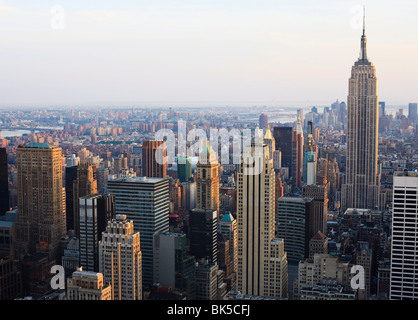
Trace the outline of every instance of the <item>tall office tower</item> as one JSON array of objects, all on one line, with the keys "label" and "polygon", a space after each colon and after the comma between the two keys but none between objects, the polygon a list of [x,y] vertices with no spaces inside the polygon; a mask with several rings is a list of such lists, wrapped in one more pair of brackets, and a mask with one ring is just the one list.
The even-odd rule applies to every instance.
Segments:
[{"label": "tall office tower", "polygon": [[184,208],[189,211],[196,208],[196,204],[197,194],[196,189],[197,191],[197,186],[196,182],[185,182],[181,184],[182,190],[182,196],[183,194],[182,200],[184,204]]},{"label": "tall office tower", "polygon": [[220,233],[226,237],[229,241],[229,253],[233,264],[232,268],[234,273],[237,273],[238,263],[238,231],[237,220],[229,213],[224,215],[219,224],[219,229]]},{"label": "tall office tower", "polygon": [[313,259],[315,254],[328,254],[328,238],[321,232],[319,231],[310,239],[309,244],[309,259]]},{"label": "tall office tower", "polygon": [[105,195],[95,194],[82,197],[79,198],[79,211],[80,233],[79,242],[80,254],[80,264],[84,270],[99,272],[99,241],[101,240],[102,234],[106,229],[108,222],[114,218],[115,206],[113,195]]},{"label": "tall office tower", "polygon": [[278,199],[277,214],[278,225],[277,236],[284,239],[284,249],[287,254],[288,260],[295,262],[306,259],[309,255],[309,241],[317,231],[314,228],[314,200],[311,198],[289,197],[283,197]]},{"label": "tall office tower", "polygon": [[363,34],[361,40],[361,49],[360,58],[355,63],[352,69],[349,81],[349,92],[347,100],[347,136],[346,169],[346,182],[342,186],[341,194],[342,198],[342,208],[343,212],[348,208],[356,208],[375,209],[379,204],[380,174],[379,176],[377,163],[378,153],[378,123],[379,119],[378,104],[376,71],[374,65],[368,60],[366,48],[366,42],[365,27],[363,27]]},{"label": "tall office tower", "polygon": [[97,192],[101,194],[107,193],[107,184],[109,173],[109,169],[107,168],[97,168],[96,172],[97,176]]},{"label": "tall office tower", "polygon": [[281,152],[281,167],[288,167],[290,180],[292,186],[296,186],[297,160],[297,134],[292,127],[274,127],[274,137],[276,145],[275,149]]},{"label": "tall office tower", "polygon": [[268,115],[266,114],[261,114],[259,117],[259,128],[263,130],[264,132],[268,127]]},{"label": "tall office tower", "polygon": [[308,185],[303,187],[302,192],[303,197],[310,198],[314,199],[314,204],[313,227],[313,232],[316,233],[319,231],[327,235],[327,224],[328,208],[328,204],[329,200],[327,191],[328,189],[326,185]]},{"label": "tall office tower", "polygon": [[269,149],[269,158],[272,159],[275,151],[275,141],[270,129],[270,127],[271,126],[267,125],[266,134],[265,132],[264,139],[264,145],[265,143],[268,147]]},{"label": "tall office tower", "polygon": [[418,104],[416,103],[409,103],[408,110],[408,118],[413,122],[417,122],[418,118],[417,110],[418,108]]},{"label": "tall office tower", "polygon": [[178,179],[182,182],[187,182],[192,176],[192,162],[191,164],[192,158],[190,157],[178,157],[177,159],[176,157]]},{"label": "tall office tower", "polygon": [[391,259],[390,282],[390,300],[403,300],[418,299],[418,292],[414,283],[418,277],[418,270],[416,266],[418,262],[417,245],[418,205],[418,174],[415,172],[409,172],[395,172],[393,179],[393,198],[392,221],[392,244]]},{"label": "tall office tower", "polygon": [[238,235],[238,261],[237,290],[244,294],[256,295],[258,296],[287,297],[288,280],[287,275],[287,256],[284,250],[283,241],[275,238],[275,211],[274,207],[275,189],[275,173],[273,167],[273,160],[269,159],[267,146],[257,146],[253,142],[250,150],[244,152],[242,162],[237,173],[237,213]]},{"label": "tall office tower", "polygon": [[43,143],[28,143],[17,148],[17,170],[18,202],[18,215],[16,223],[16,237],[15,241],[16,257],[21,259],[26,253],[35,254],[42,246],[44,251],[48,251],[48,255],[51,260],[55,259],[60,260],[60,241],[66,234],[66,224],[65,217],[63,213],[62,180],[62,158],[61,148],[56,147]]},{"label": "tall office tower", "polygon": [[209,209],[193,209],[190,214],[189,219],[190,252],[197,260],[204,259],[208,260],[211,263],[217,263],[217,239],[218,219],[218,215],[217,211]]},{"label": "tall office tower", "polygon": [[316,183],[317,171],[317,156],[315,152],[310,151],[306,151],[305,150],[303,162],[304,160],[303,169],[303,184],[306,185],[315,185]]},{"label": "tall office tower", "polygon": [[97,181],[94,177],[94,173],[95,171],[93,166],[87,162],[82,162],[77,168],[77,179],[73,183],[73,201],[74,217],[73,216],[74,223],[74,233],[76,237],[80,237],[80,232],[79,209],[79,198],[97,193]]},{"label": "tall office tower", "polygon": [[[78,162],[72,161],[67,161],[67,165],[65,169],[65,184],[66,206],[66,220],[67,230],[74,230],[74,189],[73,191],[74,186],[74,182],[77,180]],[[77,163],[76,166],[72,164]]]},{"label": "tall office tower", "polygon": [[144,140],[142,146],[142,163],[143,175],[147,177],[162,178],[166,178],[167,163],[163,161],[167,155],[167,151],[164,147],[165,143],[164,141]]},{"label": "tall office tower", "polygon": [[81,267],[77,271],[73,272],[72,277],[67,279],[67,300],[112,300],[112,288],[110,284],[105,285],[103,274],[89,271],[84,271]]},{"label": "tall office tower", "polygon": [[141,242],[141,248],[143,259],[143,284],[147,286],[151,285],[153,281],[153,237],[156,232],[169,232],[169,179],[160,178],[132,177],[127,176],[108,181],[108,187],[109,193],[115,195],[116,210],[116,214],[125,214],[129,220],[133,220],[135,232],[140,232]]},{"label": "tall office tower", "polygon": [[195,257],[187,255],[187,238],[185,234],[171,233],[157,233],[154,237],[154,283],[159,283],[161,286],[170,287],[177,290],[183,294],[187,300],[193,300],[195,297]]},{"label": "tall office tower", "polygon": [[117,214],[115,219],[109,222],[107,226],[106,231],[102,233],[102,239],[99,243],[99,271],[104,274],[104,284],[111,283],[112,287],[112,300],[142,300],[142,259],[140,233],[134,231],[134,224],[132,220],[128,220],[126,216]]},{"label": "tall office tower", "polygon": [[182,198],[182,188],[178,179],[170,179],[169,189],[170,209],[170,213],[178,213],[181,208],[183,203]]},{"label": "tall office tower", "polygon": [[313,138],[312,122],[308,120],[308,133],[307,142],[304,149],[303,168],[303,185],[312,185],[316,184],[317,164],[317,147]]},{"label": "tall office tower", "polygon": [[379,117],[385,116],[385,102],[381,101],[379,101]]},{"label": "tall office tower", "polygon": [[298,118],[296,126],[297,140],[297,146],[296,144],[297,152],[297,168],[296,181],[296,185],[299,189],[302,185],[303,170],[304,156],[304,140],[303,129],[301,121],[301,114],[303,114],[303,110],[298,110]]},{"label": "tall office tower", "polygon": [[0,216],[5,215],[6,211],[10,210],[9,202],[8,183],[8,163],[6,149],[4,148],[0,148]]},{"label": "tall office tower", "polygon": [[197,185],[197,200],[196,207],[199,209],[212,209],[219,213],[219,183],[220,179],[219,174],[219,167],[220,165],[217,159],[217,156],[208,143],[208,144],[199,155],[199,159],[197,165],[197,175],[196,179]]},{"label": "tall office tower", "polygon": [[364,289],[359,288],[357,293],[359,300],[366,300],[370,297],[371,279],[372,257],[372,250],[369,246],[369,242],[361,242],[359,241],[357,249],[355,253],[356,265],[362,266],[364,269],[364,285],[365,285]]}]

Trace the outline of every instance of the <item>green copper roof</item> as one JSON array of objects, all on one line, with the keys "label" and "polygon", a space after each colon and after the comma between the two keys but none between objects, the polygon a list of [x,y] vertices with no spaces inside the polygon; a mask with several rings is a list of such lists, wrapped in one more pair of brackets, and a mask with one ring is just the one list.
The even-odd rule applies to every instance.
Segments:
[{"label": "green copper roof", "polygon": [[49,145],[51,144],[43,143],[28,143],[24,145],[21,147],[28,148],[52,148],[53,146]]},{"label": "green copper roof", "polygon": [[206,146],[205,147],[202,151],[202,153],[211,154],[209,153],[214,153],[214,152],[211,146],[210,145],[209,141],[208,141]]},{"label": "green copper roof", "polygon": [[234,221],[235,220],[232,215],[233,214],[227,213],[229,214],[225,214],[222,219],[221,221],[230,222]]}]

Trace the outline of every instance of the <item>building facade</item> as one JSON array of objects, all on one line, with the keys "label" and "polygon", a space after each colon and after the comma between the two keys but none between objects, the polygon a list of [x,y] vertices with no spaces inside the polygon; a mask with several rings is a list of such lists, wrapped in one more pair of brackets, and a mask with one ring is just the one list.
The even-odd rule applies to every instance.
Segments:
[{"label": "building facade", "polygon": [[31,143],[24,145],[20,145],[17,149],[18,200],[18,215],[16,223],[16,237],[15,241],[16,257],[20,258],[27,253],[35,253],[40,250],[48,252],[50,259],[58,259],[60,252],[60,241],[66,234],[66,221],[64,215],[61,148],[56,147],[43,143]]},{"label": "building facade", "polygon": [[126,215],[128,219],[133,221],[135,232],[140,232],[141,242],[141,249],[143,257],[143,284],[147,286],[151,285],[153,281],[153,238],[155,233],[169,231],[169,180],[162,178],[132,177],[122,177],[110,180],[109,179],[108,186],[109,193],[115,196],[116,214],[121,214]]},{"label": "building facade", "polygon": [[116,215],[116,218],[109,222],[106,230],[102,235],[102,239],[99,243],[99,270],[103,275],[105,284],[111,283],[112,288],[112,300],[142,300],[142,259],[140,235],[139,232],[135,232],[133,221],[128,221],[126,215]]},{"label": "building facade", "polygon": [[415,266],[418,260],[418,256],[416,251],[418,235],[417,231],[418,217],[418,174],[415,172],[398,172],[394,174],[393,183],[393,198],[392,221],[392,245],[390,275],[390,294],[389,298],[392,300],[413,300],[418,299],[417,285],[418,271]]}]

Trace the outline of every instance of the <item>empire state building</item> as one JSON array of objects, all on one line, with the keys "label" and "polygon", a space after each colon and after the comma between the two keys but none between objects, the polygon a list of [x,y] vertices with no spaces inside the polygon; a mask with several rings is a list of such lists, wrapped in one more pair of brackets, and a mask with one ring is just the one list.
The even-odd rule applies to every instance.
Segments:
[{"label": "empire state building", "polygon": [[378,156],[378,104],[376,71],[374,65],[368,60],[367,53],[367,42],[365,32],[365,25],[363,20],[363,34],[361,38],[361,49],[360,56],[352,68],[347,101],[347,141],[346,164],[346,180],[341,189],[342,203],[341,205],[343,212],[348,208],[356,208],[373,209],[379,205],[380,177],[377,160]]}]

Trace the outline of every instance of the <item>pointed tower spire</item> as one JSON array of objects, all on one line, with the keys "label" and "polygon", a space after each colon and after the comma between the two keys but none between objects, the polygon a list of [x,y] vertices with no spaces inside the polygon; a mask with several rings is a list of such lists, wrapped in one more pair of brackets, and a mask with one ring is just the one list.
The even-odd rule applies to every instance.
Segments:
[{"label": "pointed tower spire", "polygon": [[365,5],[363,8],[363,33],[361,39],[361,49],[359,61],[368,61],[367,56],[367,41],[365,31]]},{"label": "pointed tower spire", "polygon": [[363,6],[363,36],[365,36],[365,6]]}]

